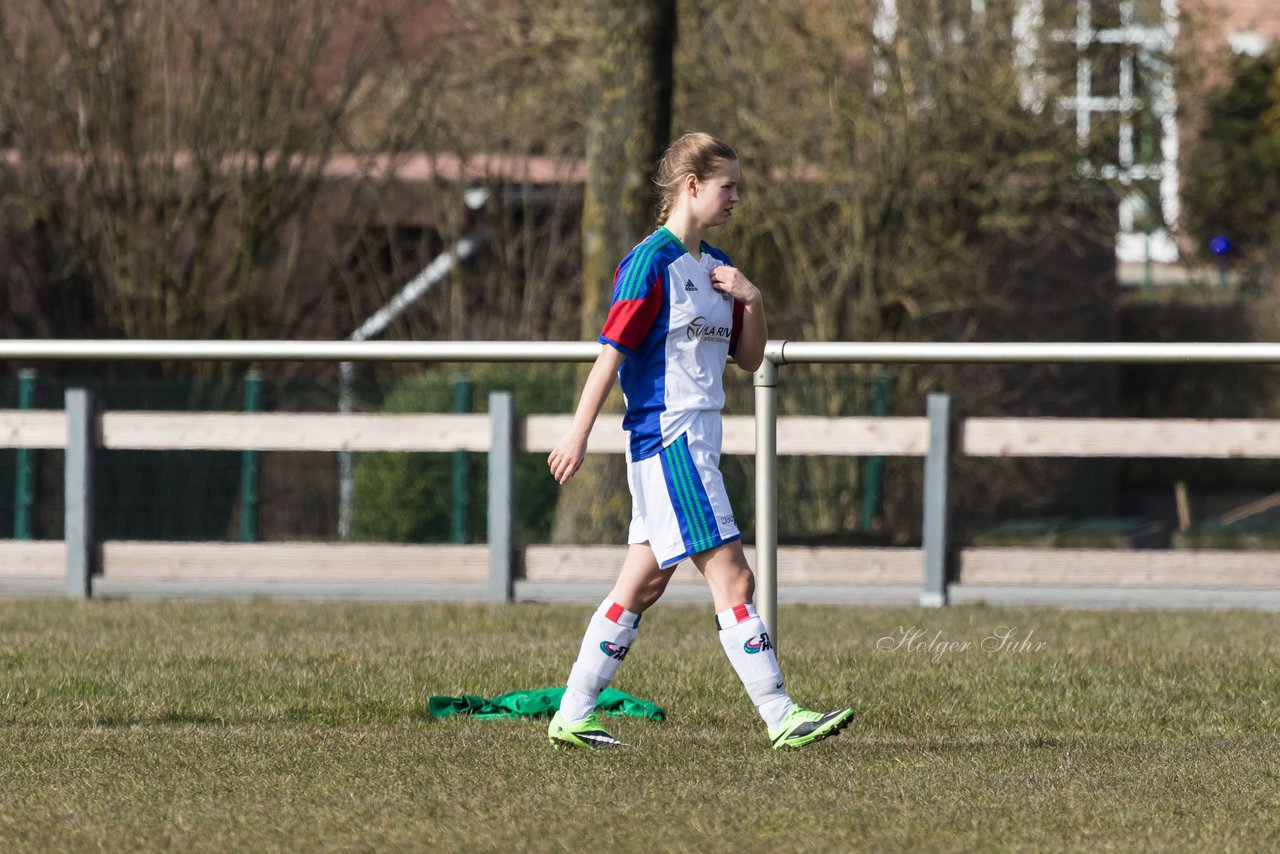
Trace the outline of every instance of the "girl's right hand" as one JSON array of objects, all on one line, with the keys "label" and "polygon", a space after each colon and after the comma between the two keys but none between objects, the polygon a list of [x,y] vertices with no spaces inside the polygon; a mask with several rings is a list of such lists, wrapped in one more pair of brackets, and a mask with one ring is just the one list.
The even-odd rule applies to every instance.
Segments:
[{"label": "girl's right hand", "polygon": [[548,457],[548,465],[552,476],[559,484],[564,485],[576,472],[580,467],[585,457],[586,449],[586,438],[579,435],[575,432],[571,432],[559,441]]}]

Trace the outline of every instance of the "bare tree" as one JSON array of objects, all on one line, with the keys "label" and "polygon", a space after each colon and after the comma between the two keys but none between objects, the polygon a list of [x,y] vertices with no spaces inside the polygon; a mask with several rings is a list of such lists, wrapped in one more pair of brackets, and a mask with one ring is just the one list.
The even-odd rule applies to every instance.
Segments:
[{"label": "bare tree", "polygon": [[[531,3],[527,0],[480,0],[452,7],[428,56],[405,64],[383,82],[377,114],[387,125],[387,133],[402,136],[397,149],[423,151],[437,169],[425,188],[442,201],[436,221],[448,223],[444,229],[408,230],[408,247],[392,264],[399,272],[370,290],[365,272],[353,269],[343,276],[352,299],[375,309],[429,257],[481,223],[487,226],[483,260],[456,272],[450,281],[399,322],[394,333],[419,338],[563,338],[579,307],[581,186],[585,120],[581,105],[586,76],[585,38],[591,23],[571,5]],[[353,241],[372,238],[390,253],[405,236],[413,216],[398,216],[380,233],[377,227],[350,234]],[[461,203],[465,188],[490,188],[484,210],[469,215]],[[352,246],[353,256],[368,253]]]},{"label": "bare tree", "polygon": [[[659,154],[669,140],[673,78],[672,58],[676,36],[676,0],[595,0],[596,29],[593,44],[595,84],[587,133],[587,178],[583,204],[581,337],[594,340],[602,327],[615,268],[622,258],[654,227],[655,197],[653,174]],[[616,538],[630,516],[630,499],[620,485],[626,481],[620,460],[591,458],[563,491],[558,505],[555,538],[561,542],[599,542]]]},{"label": "bare tree", "polygon": [[[97,333],[130,337],[250,337],[262,334],[264,321],[279,325],[273,334],[302,335],[322,293],[284,287],[308,267],[302,250],[321,181],[355,107],[355,86],[385,43],[381,31],[363,21],[367,4],[335,2],[204,3],[191,0],[156,5],[133,0],[65,3],[49,0],[7,12],[0,28],[7,97],[0,103],[0,116],[20,163],[12,177],[34,242],[55,268],[27,270],[31,287],[84,285],[92,291]],[[318,85],[322,60],[330,62],[340,26],[349,45],[338,75],[323,89]]]},{"label": "bare tree", "polygon": [[[545,337],[577,310],[578,233],[581,199],[583,23],[567,9],[512,0],[414,4],[399,0],[289,0],[150,3],[143,0],[42,0],[0,11],[0,71],[10,83],[0,95],[0,145],[6,148],[7,236],[18,270],[6,282],[27,334],[144,337],[341,337],[355,328],[439,253],[487,220],[484,255],[386,333],[420,337]],[[487,209],[473,214],[462,202],[467,188],[490,187]]]},{"label": "bare tree", "polygon": [[[386,331],[391,336],[424,338],[595,337],[613,264],[653,225],[649,169],[672,132],[705,129],[734,142],[744,160],[746,203],[719,242],[768,294],[772,335],[813,340],[1083,338],[1108,336],[1105,208],[1108,200],[1080,179],[1071,129],[1021,107],[1011,27],[1015,1],[898,0],[898,27],[877,28],[872,5],[820,0],[744,4],[720,0],[537,3],[521,0],[410,4],[394,0],[172,0],[36,0],[0,6],[0,177],[12,271],[0,284],[21,333],[174,337],[325,337],[346,334],[429,260],[482,223],[491,229],[486,250]],[[1046,367],[1038,372],[903,370],[896,375],[896,408],[911,412],[929,388],[948,387],[969,411],[1047,412],[1105,407],[1105,382]],[[859,501],[856,463],[790,460],[781,502],[784,526],[800,533],[846,529]],[[869,371],[786,368],[784,411],[839,414],[866,411]],[[1017,491],[1042,464],[1031,462],[985,493],[990,507],[1058,500],[1055,491]],[[908,532],[917,503],[910,467],[897,474],[887,525]],[[614,515],[591,530],[566,508],[564,538],[596,539],[617,529]],[[486,208],[471,213],[459,198],[472,185],[491,189]],[[422,38],[409,38],[409,13],[435,15]],[[663,108],[666,89],[674,91],[673,123]]]},{"label": "bare tree", "polygon": [[[678,73],[677,114],[683,126],[720,128],[746,159],[746,202],[735,231],[721,237],[737,263],[760,278],[770,296],[772,335],[817,340],[1000,340],[1110,336],[1107,194],[1079,178],[1075,140],[1049,116],[1026,111],[1019,102],[1011,3],[989,2],[979,20],[971,4],[923,0],[896,3],[899,24],[887,33],[864,5],[833,2],[786,2],[762,6],[743,16],[734,3],[708,0],[689,9]],[[946,387],[967,411],[1049,412],[1071,404],[1076,415],[1106,405],[1106,380],[1080,382],[1055,369],[1017,372],[905,368],[897,371],[897,409],[917,410],[925,390]],[[798,532],[845,530],[855,517],[859,472],[854,461],[792,460],[781,485],[782,526]],[[858,370],[785,368],[784,410],[846,414],[867,410],[872,365]],[[1025,505],[1054,500],[1054,490],[1019,488],[1034,481],[1031,463],[984,492],[989,508],[1015,499]],[[890,526],[906,537],[918,504],[914,468],[906,467],[891,481]]]}]

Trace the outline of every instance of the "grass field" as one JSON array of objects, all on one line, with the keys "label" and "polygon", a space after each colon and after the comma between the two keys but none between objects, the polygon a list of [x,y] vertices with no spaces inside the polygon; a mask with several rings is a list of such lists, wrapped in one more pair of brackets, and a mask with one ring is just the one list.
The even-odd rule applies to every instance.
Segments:
[{"label": "grass field", "polygon": [[[93,602],[0,600],[0,837],[6,850],[624,850],[808,851],[1010,849],[1267,850],[1280,848],[1280,741],[1276,738],[1280,682],[1275,615],[1250,612],[1094,612],[968,607],[934,610],[784,606],[781,615],[781,660],[794,696],[819,708],[852,703],[859,717],[841,736],[796,753],[774,753],[716,641],[709,608],[661,604],[649,614],[616,685],[666,708],[666,722],[614,719],[611,728],[632,748],[600,754],[553,752],[545,742],[545,721],[431,720],[423,714],[429,694],[490,694],[563,684],[590,606],[137,601]],[[1001,646],[1001,626],[1017,628]]]}]

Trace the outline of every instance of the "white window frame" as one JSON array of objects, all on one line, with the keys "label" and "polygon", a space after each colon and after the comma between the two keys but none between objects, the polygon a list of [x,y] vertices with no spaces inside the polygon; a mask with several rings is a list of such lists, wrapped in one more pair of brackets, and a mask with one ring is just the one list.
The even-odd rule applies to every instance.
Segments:
[{"label": "white window frame", "polygon": [[[1178,247],[1172,236],[1180,220],[1180,190],[1177,80],[1172,60],[1179,33],[1179,0],[1160,0],[1160,22],[1138,22],[1136,0],[1119,0],[1119,27],[1098,29],[1094,25],[1092,0],[1076,0],[1076,21],[1072,28],[1045,31],[1044,0],[1021,0],[1012,25],[1015,42],[1014,62],[1021,71],[1020,100],[1024,108],[1040,113],[1049,102],[1041,47],[1047,43],[1073,45],[1076,51],[1074,93],[1053,97],[1052,106],[1059,113],[1074,118],[1077,139],[1082,149],[1088,144],[1096,115],[1113,114],[1120,116],[1118,146],[1113,158],[1104,163],[1092,163],[1082,157],[1080,167],[1082,173],[1130,186],[1138,182],[1157,182],[1160,228],[1137,230],[1138,217],[1150,207],[1145,197],[1135,190],[1123,195],[1119,203],[1116,253],[1118,261],[1172,263],[1179,259]],[[884,58],[895,40],[899,26],[898,0],[876,0],[873,32],[878,46],[874,64],[874,91],[884,93],[888,67]],[[1116,93],[1112,95],[1092,92],[1092,62],[1088,51],[1096,44],[1118,45],[1122,51]],[[1154,161],[1143,161],[1136,152],[1133,115],[1148,111],[1160,126],[1160,149]],[[974,20],[984,20],[986,8],[985,0],[970,0]],[[1142,73],[1148,97],[1138,97],[1135,82]]]},{"label": "white window frame", "polygon": [[[1082,172],[1129,186],[1140,181],[1158,181],[1159,213],[1163,226],[1150,231],[1136,229],[1136,216],[1147,208],[1146,199],[1137,191],[1124,195],[1120,200],[1116,255],[1121,262],[1175,263],[1180,257],[1173,235],[1181,218],[1176,76],[1172,60],[1179,32],[1179,0],[1160,0],[1161,20],[1156,23],[1138,23],[1135,0],[1120,0],[1120,27],[1095,29],[1091,0],[1076,0],[1076,23],[1071,29],[1044,31],[1043,0],[1022,0],[1013,27],[1018,44],[1014,59],[1024,72],[1021,93],[1023,106],[1040,111],[1046,103],[1045,78],[1039,54],[1043,42],[1074,45],[1077,52],[1074,94],[1054,98],[1054,109],[1074,117],[1080,147],[1087,146],[1096,114],[1119,114],[1119,145],[1113,161],[1097,164],[1081,159]],[[1092,91],[1092,64],[1087,51],[1096,44],[1119,45],[1122,51],[1116,94],[1097,94]],[[1133,114],[1149,110],[1161,127],[1160,151],[1155,161],[1143,162],[1135,154]],[[1141,68],[1150,69],[1145,81],[1151,96],[1145,101],[1135,95],[1135,82]]]}]

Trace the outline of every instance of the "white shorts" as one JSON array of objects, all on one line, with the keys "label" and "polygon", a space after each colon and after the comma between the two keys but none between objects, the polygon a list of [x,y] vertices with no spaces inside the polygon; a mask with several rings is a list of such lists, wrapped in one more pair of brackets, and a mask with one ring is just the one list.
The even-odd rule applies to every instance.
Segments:
[{"label": "white shorts", "polygon": [[629,544],[650,543],[661,568],[671,567],[684,558],[741,538],[725,488],[719,465],[723,423],[717,410],[697,414],[686,431],[656,455],[636,462],[628,458],[628,483],[633,499],[633,514],[628,540]]}]

